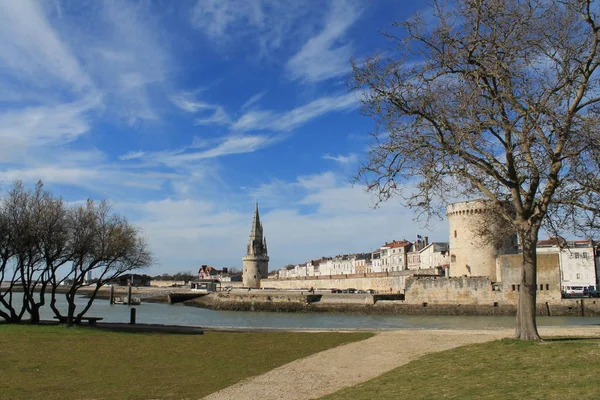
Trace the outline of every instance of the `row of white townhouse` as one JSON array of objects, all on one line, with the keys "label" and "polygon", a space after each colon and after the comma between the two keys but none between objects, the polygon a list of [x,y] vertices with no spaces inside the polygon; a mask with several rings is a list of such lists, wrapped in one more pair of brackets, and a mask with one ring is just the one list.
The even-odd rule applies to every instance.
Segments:
[{"label": "row of white townhouse", "polygon": [[[422,269],[440,267],[445,270],[449,267],[451,260],[449,245],[445,242],[435,242],[429,243],[427,236],[421,241],[411,242],[404,240],[396,240],[385,244],[373,252],[342,255],[322,258],[295,265],[289,265],[271,274],[272,278],[287,278],[372,273]],[[559,253],[559,263],[561,282],[561,289],[565,291],[573,287],[600,287],[600,252],[598,244],[591,240],[581,240],[569,241],[559,238],[552,238],[545,240],[539,240],[537,248],[538,253]]]},{"label": "row of white townhouse", "polygon": [[271,274],[272,277],[285,278],[355,274],[402,271],[408,269],[420,269],[436,267],[447,267],[449,263],[448,244],[439,242],[429,243],[426,236],[425,239],[414,243],[404,240],[395,240],[385,244],[373,252],[342,255],[322,258],[295,265],[289,265]]}]

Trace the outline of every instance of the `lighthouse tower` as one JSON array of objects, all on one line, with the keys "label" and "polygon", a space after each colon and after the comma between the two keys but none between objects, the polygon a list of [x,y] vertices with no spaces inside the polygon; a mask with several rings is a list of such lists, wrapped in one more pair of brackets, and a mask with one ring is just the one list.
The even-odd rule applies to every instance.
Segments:
[{"label": "lighthouse tower", "polygon": [[247,254],[242,258],[243,264],[243,283],[244,287],[253,288],[260,288],[260,280],[268,277],[268,266],[269,258],[267,252],[267,247],[266,238],[263,237],[263,228],[260,221],[258,203],[257,201],[247,249]]}]

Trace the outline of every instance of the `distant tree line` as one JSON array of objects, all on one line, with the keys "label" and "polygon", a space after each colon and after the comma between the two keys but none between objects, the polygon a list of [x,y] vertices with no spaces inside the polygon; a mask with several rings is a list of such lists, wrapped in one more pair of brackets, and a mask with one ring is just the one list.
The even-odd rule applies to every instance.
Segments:
[{"label": "distant tree line", "polygon": [[153,279],[156,280],[165,280],[184,281],[189,282],[187,281],[193,280],[198,278],[198,275],[193,273],[189,271],[184,271],[186,272],[178,272],[174,274],[162,273],[164,274],[154,276]]},{"label": "distant tree line", "polygon": [[[188,271],[184,272],[178,272],[174,274],[164,273],[153,277],[150,279],[157,280],[163,280],[186,281],[186,282],[197,279],[199,274]],[[236,268],[229,268],[229,275],[238,275],[242,273]],[[145,275],[142,277],[146,277]]]},{"label": "distant tree line", "polygon": [[[40,308],[48,304],[57,318],[70,324],[79,323],[91,306],[100,288],[106,283],[132,271],[149,266],[154,260],[140,231],[124,218],[114,213],[106,201],[96,202],[89,200],[84,204],[69,206],[63,200],[45,189],[41,181],[32,189],[28,189],[18,180],[0,200],[0,317],[11,323],[21,322],[27,313],[32,323],[40,323]],[[92,287],[87,304],[79,310],[75,303],[77,290],[85,286]],[[57,305],[58,296],[64,296],[68,305],[67,310],[61,310]],[[86,278],[93,273],[94,283],[88,282]]]}]

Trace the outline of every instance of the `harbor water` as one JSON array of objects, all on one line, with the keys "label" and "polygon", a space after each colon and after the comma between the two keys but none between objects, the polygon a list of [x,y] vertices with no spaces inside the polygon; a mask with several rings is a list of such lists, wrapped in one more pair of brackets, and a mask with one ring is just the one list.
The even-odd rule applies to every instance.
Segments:
[{"label": "harbor water", "polygon": [[[158,303],[143,303],[136,307],[137,323],[230,328],[277,328],[300,329],[372,329],[376,330],[395,329],[480,329],[511,328],[515,326],[515,318],[511,316],[441,316],[389,315],[355,315],[328,313],[287,313],[231,311],[217,311],[179,304],[173,305]],[[123,305],[110,305],[107,300],[95,300],[93,306],[85,316],[102,317],[104,322],[129,322],[130,307]],[[600,317],[538,317],[538,326],[600,325]],[[42,319],[51,320],[54,315],[50,307],[44,307],[41,311]],[[81,310],[87,302],[87,298],[77,298],[78,309]],[[66,310],[66,301],[60,296],[58,308]]]}]

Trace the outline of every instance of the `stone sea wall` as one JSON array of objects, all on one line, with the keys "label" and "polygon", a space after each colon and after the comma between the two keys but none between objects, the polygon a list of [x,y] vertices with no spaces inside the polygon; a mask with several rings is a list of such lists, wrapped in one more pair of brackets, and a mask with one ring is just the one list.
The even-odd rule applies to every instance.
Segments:
[{"label": "stone sea wall", "polygon": [[[516,315],[516,308],[515,304],[466,304],[418,303],[399,300],[377,300],[385,296],[361,295],[281,293],[263,293],[259,292],[233,293],[212,293],[206,296],[185,302],[186,305],[219,310],[287,312],[325,312],[359,314],[390,315],[477,315],[482,316],[505,315]],[[537,303],[537,315],[566,316],[600,316],[600,299],[565,299],[554,303]]]}]

